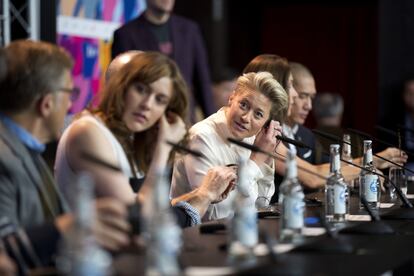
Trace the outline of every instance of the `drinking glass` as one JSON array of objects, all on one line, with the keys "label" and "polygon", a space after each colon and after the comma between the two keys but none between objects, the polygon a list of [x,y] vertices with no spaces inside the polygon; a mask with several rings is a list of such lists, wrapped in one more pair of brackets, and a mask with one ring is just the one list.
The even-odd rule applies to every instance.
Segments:
[{"label": "drinking glass", "polygon": [[[389,178],[396,186],[400,188],[405,195],[407,195],[407,179],[403,169],[401,168],[393,167],[389,169]],[[392,199],[396,198],[395,189],[390,182],[389,185],[389,194]]]}]

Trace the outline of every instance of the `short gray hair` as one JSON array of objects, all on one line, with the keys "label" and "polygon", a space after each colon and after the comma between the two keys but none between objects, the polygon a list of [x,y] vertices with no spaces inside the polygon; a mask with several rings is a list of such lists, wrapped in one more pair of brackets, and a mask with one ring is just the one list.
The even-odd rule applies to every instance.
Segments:
[{"label": "short gray hair", "polygon": [[246,88],[252,90],[256,91],[266,96],[270,100],[271,104],[270,119],[278,120],[283,121],[286,117],[289,104],[288,101],[288,96],[284,89],[278,81],[274,79],[272,74],[268,72],[260,72],[256,73],[248,73],[244,74],[238,78],[236,88],[234,92],[239,93],[245,90]]},{"label": "short gray hair", "polygon": [[73,66],[73,60],[66,50],[54,44],[46,42],[26,40],[15,40],[8,44],[2,51],[2,61],[5,67],[0,85],[0,111],[16,114],[27,109],[38,99],[62,87],[66,71],[70,71]]},{"label": "short gray hair", "polygon": [[339,94],[333,93],[320,93],[322,94],[317,94],[314,101],[313,108],[314,115],[316,119],[331,117],[342,115],[344,109],[344,105],[343,98]]},{"label": "short gray hair", "polygon": [[289,64],[294,80],[295,78],[304,77],[308,77],[313,78],[313,76],[310,70],[304,65],[300,63],[296,62],[289,62]]}]

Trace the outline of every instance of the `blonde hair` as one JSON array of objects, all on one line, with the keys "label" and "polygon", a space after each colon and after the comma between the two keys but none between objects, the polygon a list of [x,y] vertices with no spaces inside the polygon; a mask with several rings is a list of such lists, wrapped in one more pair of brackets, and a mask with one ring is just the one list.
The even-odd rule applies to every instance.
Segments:
[{"label": "blonde hair", "polygon": [[271,104],[270,119],[281,121],[286,117],[289,105],[288,100],[288,96],[284,89],[278,81],[274,79],[272,74],[267,72],[251,73],[253,72],[244,74],[238,78],[236,87],[235,92],[236,94],[241,93],[247,89],[256,91],[264,95],[269,99]]}]

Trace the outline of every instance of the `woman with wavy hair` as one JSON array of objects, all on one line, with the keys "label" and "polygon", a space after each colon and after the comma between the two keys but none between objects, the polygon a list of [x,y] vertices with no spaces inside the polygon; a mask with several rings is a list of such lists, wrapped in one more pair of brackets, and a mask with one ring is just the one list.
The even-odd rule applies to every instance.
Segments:
[{"label": "woman with wavy hair", "polygon": [[[171,151],[171,146],[164,142],[168,140],[177,143],[183,138],[186,132],[184,121],[186,115],[188,102],[187,97],[187,88],[176,64],[166,56],[155,52],[145,52],[136,55],[118,70],[112,73],[103,91],[101,100],[97,108],[83,111],[71,125],[66,129],[59,142],[55,165],[55,175],[58,184],[66,195],[70,204],[71,196],[70,187],[79,172],[86,171],[93,175],[96,184],[95,191],[97,197],[108,196],[115,197],[126,203],[131,203],[146,197],[154,180],[153,176],[159,168],[164,168],[168,162]],[[122,172],[117,173],[84,158],[85,154],[89,155],[120,168]],[[142,178],[147,175],[137,196],[129,184],[129,178]]]}]

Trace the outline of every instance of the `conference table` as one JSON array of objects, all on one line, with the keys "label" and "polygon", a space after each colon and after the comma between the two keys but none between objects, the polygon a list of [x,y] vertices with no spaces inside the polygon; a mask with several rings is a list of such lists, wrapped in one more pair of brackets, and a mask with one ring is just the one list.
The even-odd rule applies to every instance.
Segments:
[{"label": "conference table", "polygon": [[[414,275],[414,221],[406,220],[383,220],[379,223],[384,224],[395,232],[383,234],[357,233],[347,234],[333,230],[334,235],[328,235],[320,222],[313,221],[311,225],[307,225],[305,231],[307,235],[301,245],[282,244],[277,242],[279,230],[279,217],[258,218],[259,236],[260,244],[256,247],[254,256],[249,258],[235,260],[229,256],[227,249],[229,238],[229,220],[216,221],[184,229],[182,250],[179,260],[185,272],[189,275],[305,275]],[[145,253],[132,251],[117,256],[114,261],[115,275],[141,275],[145,273]],[[354,220],[367,220],[367,212],[359,209],[357,194],[350,197],[350,211]],[[391,210],[400,208],[400,202],[388,203],[387,196],[382,196],[383,203],[379,213],[384,214]],[[323,210],[323,205],[314,204],[306,207],[306,217],[317,217]],[[351,221],[334,225],[338,229],[361,225],[375,224],[373,222],[357,221]],[[204,233],[200,230],[213,225],[220,226],[221,230]],[[323,202],[323,192],[306,195],[310,198],[317,198]],[[373,229],[378,228],[376,224]]]}]

